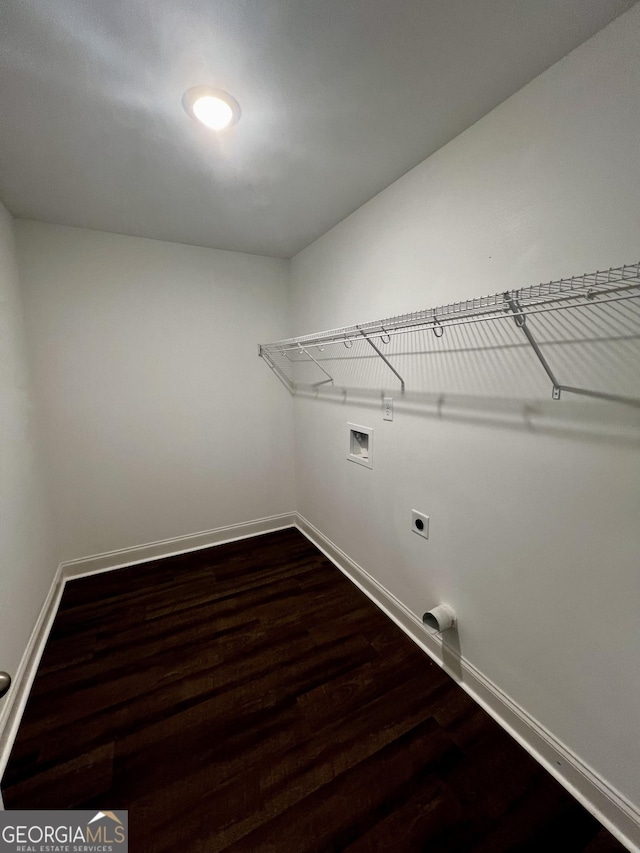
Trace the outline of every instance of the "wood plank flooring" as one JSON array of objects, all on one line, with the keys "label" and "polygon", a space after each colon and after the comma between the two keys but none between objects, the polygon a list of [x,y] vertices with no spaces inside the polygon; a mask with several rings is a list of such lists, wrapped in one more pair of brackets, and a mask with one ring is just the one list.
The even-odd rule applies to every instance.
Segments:
[{"label": "wood plank flooring", "polygon": [[289,530],[73,581],[67,585],[2,785],[7,809],[46,808],[128,809],[132,853],[197,853],[274,851],[278,853],[448,851],[585,851],[599,853],[624,850],[599,824],[481,709],[297,531]]}]

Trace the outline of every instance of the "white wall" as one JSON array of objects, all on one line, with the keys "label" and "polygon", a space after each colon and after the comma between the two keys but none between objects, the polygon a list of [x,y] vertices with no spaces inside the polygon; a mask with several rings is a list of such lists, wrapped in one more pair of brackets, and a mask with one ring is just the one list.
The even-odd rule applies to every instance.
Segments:
[{"label": "white wall", "polygon": [[12,218],[0,204],[0,670],[6,670],[14,676],[55,573],[56,563],[46,502],[42,469],[39,463],[37,436],[34,426],[34,410],[25,356],[23,319],[20,305]]},{"label": "white wall", "polygon": [[[418,615],[442,599],[458,610],[460,653],[633,803],[640,804],[640,669],[639,570],[640,420],[636,409],[545,398],[531,406],[507,399],[445,397],[440,406],[427,396],[403,404],[395,391],[395,421],[383,423],[380,399],[329,391],[296,397],[298,511]],[[294,334],[299,335],[639,260],[640,256],[640,6],[635,7],[294,258],[292,268]],[[346,461],[348,420],[374,428],[374,467],[372,471]],[[412,507],[431,515],[431,539],[427,542],[409,531]],[[500,358],[508,373],[508,356]]]},{"label": "white wall", "polygon": [[59,537],[59,557],[64,560],[146,543],[294,510],[291,399],[257,355],[257,343],[289,334],[287,266],[284,261],[19,220],[16,225],[19,264],[35,386],[46,429],[45,446]]}]

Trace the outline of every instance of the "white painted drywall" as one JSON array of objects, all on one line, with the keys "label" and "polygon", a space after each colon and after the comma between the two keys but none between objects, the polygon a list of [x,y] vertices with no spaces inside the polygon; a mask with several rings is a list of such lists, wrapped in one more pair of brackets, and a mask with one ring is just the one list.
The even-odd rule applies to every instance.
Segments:
[{"label": "white painted drywall", "polygon": [[6,670],[14,677],[57,567],[45,494],[43,470],[39,461],[37,434],[34,423],[34,410],[25,353],[23,318],[20,304],[12,218],[0,203],[0,670]]},{"label": "white painted drywall", "polygon": [[[449,396],[402,401],[391,375],[387,385],[394,397],[395,421],[383,422],[380,395],[371,402],[363,395],[326,390],[295,398],[298,511],[418,615],[443,600],[458,611],[460,653],[633,803],[640,804],[640,669],[637,662],[640,645],[640,420],[636,410],[549,397],[526,406],[516,400]],[[640,6],[635,7],[294,258],[292,272],[294,334],[305,334],[638,260],[640,256]],[[375,428],[374,470],[347,463],[348,421]],[[427,542],[409,530],[412,507],[431,516],[430,538]],[[495,356],[508,373],[508,355]]]},{"label": "white painted drywall", "polygon": [[16,225],[19,264],[35,386],[46,427],[44,439],[59,534],[59,559],[71,559],[273,515],[294,509],[291,398],[257,355],[257,341],[282,337],[289,333],[287,265],[280,260],[19,220]]}]

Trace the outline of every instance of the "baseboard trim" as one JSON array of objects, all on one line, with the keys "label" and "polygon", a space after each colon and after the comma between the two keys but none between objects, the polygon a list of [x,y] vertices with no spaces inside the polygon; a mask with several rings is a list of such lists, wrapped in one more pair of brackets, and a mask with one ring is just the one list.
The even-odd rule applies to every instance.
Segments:
[{"label": "baseboard trim", "polygon": [[11,689],[6,698],[0,717],[0,782],[3,776],[34,679],[61,599],[64,585],[60,566],[59,565],[40,612],[13,680]]},{"label": "baseboard trim", "polygon": [[590,768],[576,755],[476,668],[453,649],[426,631],[420,618],[412,612],[388,590],[301,515],[297,514],[297,528],[342,572],[439,665],[586,808],[624,845],[635,853],[640,853],[640,811],[619,792]]},{"label": "baseboard trim", "polygon": [[65,581],[167,557],[202,549],[288,528],[296,525],[296,514],[292,512],[222,527],[187,535],[103,553],[61,563],[62,575]]},{"label": "baseboard trim", "polygon": [[66,583],[71,580],[139,564],[277,531],[296,526],[297,515],[291,512],[146,544],[90,556],[60,563],[33,630],[0,715],[0,783],[4,774],[38,667],[58,609]]}]

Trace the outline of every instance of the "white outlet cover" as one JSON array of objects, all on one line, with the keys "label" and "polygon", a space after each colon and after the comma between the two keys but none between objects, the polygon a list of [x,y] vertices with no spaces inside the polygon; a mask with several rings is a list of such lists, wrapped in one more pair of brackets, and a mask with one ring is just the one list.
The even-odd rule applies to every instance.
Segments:
[{"label": "white outlet cover", "polygon": [[429,516],[412,509],[412,515],[411,526],[413,531],[424,538],[429,540]]}]

